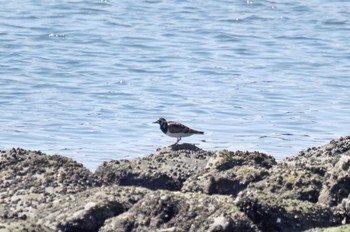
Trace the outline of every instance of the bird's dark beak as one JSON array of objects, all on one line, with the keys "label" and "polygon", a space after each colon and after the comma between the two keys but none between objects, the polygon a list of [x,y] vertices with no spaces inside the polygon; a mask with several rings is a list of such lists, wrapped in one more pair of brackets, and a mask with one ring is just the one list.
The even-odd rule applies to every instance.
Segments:
[{"label": "bird's dark beak", "polygon": [[159,123],[159,121],[154,121],[156,122],[152,122],[155,123]]}]

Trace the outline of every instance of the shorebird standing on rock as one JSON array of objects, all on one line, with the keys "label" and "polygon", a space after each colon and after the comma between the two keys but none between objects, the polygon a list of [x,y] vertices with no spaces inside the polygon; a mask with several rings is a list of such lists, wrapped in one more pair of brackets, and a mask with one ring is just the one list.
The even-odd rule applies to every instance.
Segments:
[{"label": "shorebird standing on rock", "polygon": [[156,121],[152,123],[158,123],[160,126],[161,131],[165,134],[171,137],[176,137],[177,139],[177,141],[173,144],[171,146],[178,144],[182,137],[186,137],[190,136],[194,134],[204,134],[204,132],[200,131],[194,130],[180,123],[171,121],[167,122],[166,119],[162,118],[160,118]]}]

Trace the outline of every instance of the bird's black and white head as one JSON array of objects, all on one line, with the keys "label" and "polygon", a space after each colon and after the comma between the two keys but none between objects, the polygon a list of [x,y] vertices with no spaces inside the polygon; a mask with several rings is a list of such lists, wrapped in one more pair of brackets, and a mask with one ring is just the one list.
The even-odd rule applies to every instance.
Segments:
[{"label": "bird's black and white head", "polygon": [[152,123],[157,123],[161,125],[166,124],[167,124],[167,123],[166,119],[162,118],[160,118],[156,121]]},{"label": "bird's black and white head", "polygon": [[160,126],[160,130],[161,128],[162,132],[166,134],[168,129],[168,124],[166,120],[167,119],[161,118],[160,118],[156,121],[152,123],[158,123]]}]

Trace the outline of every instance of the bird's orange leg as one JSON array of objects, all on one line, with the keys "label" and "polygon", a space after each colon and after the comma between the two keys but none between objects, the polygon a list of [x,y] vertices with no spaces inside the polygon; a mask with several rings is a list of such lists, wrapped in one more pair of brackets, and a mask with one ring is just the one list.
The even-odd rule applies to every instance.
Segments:
[{"label": "bird's orange leg", "polygon": [[181,139],[181,137],[177,138],[177,141],[173,144],[170,146],[174,146],[178,144],[178,143]]}]

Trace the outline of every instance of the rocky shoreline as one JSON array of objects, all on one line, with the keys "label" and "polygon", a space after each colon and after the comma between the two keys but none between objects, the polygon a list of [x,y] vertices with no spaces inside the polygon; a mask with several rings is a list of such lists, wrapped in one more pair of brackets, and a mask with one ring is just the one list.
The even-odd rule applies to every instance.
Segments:
[{"label": "rocky shoreline", "polygon": [[271,156],[258,152],[234,151],[206,151],[189,144],[184,144],[161,149],[147,157],[128,160],[118,160],[106,162],[100,165],[94,173],[72,159],[58,155],[49,156],[39,151],[30,151],[18,148],[0,152],[0,232],[17,231],[96,231],[104,232],[155,231],[163,232],[202,231],[262,231],[266,232],[279,231],[350,231],[350,137],[344,137],[318,148],[311,148],[278,162]]}]

